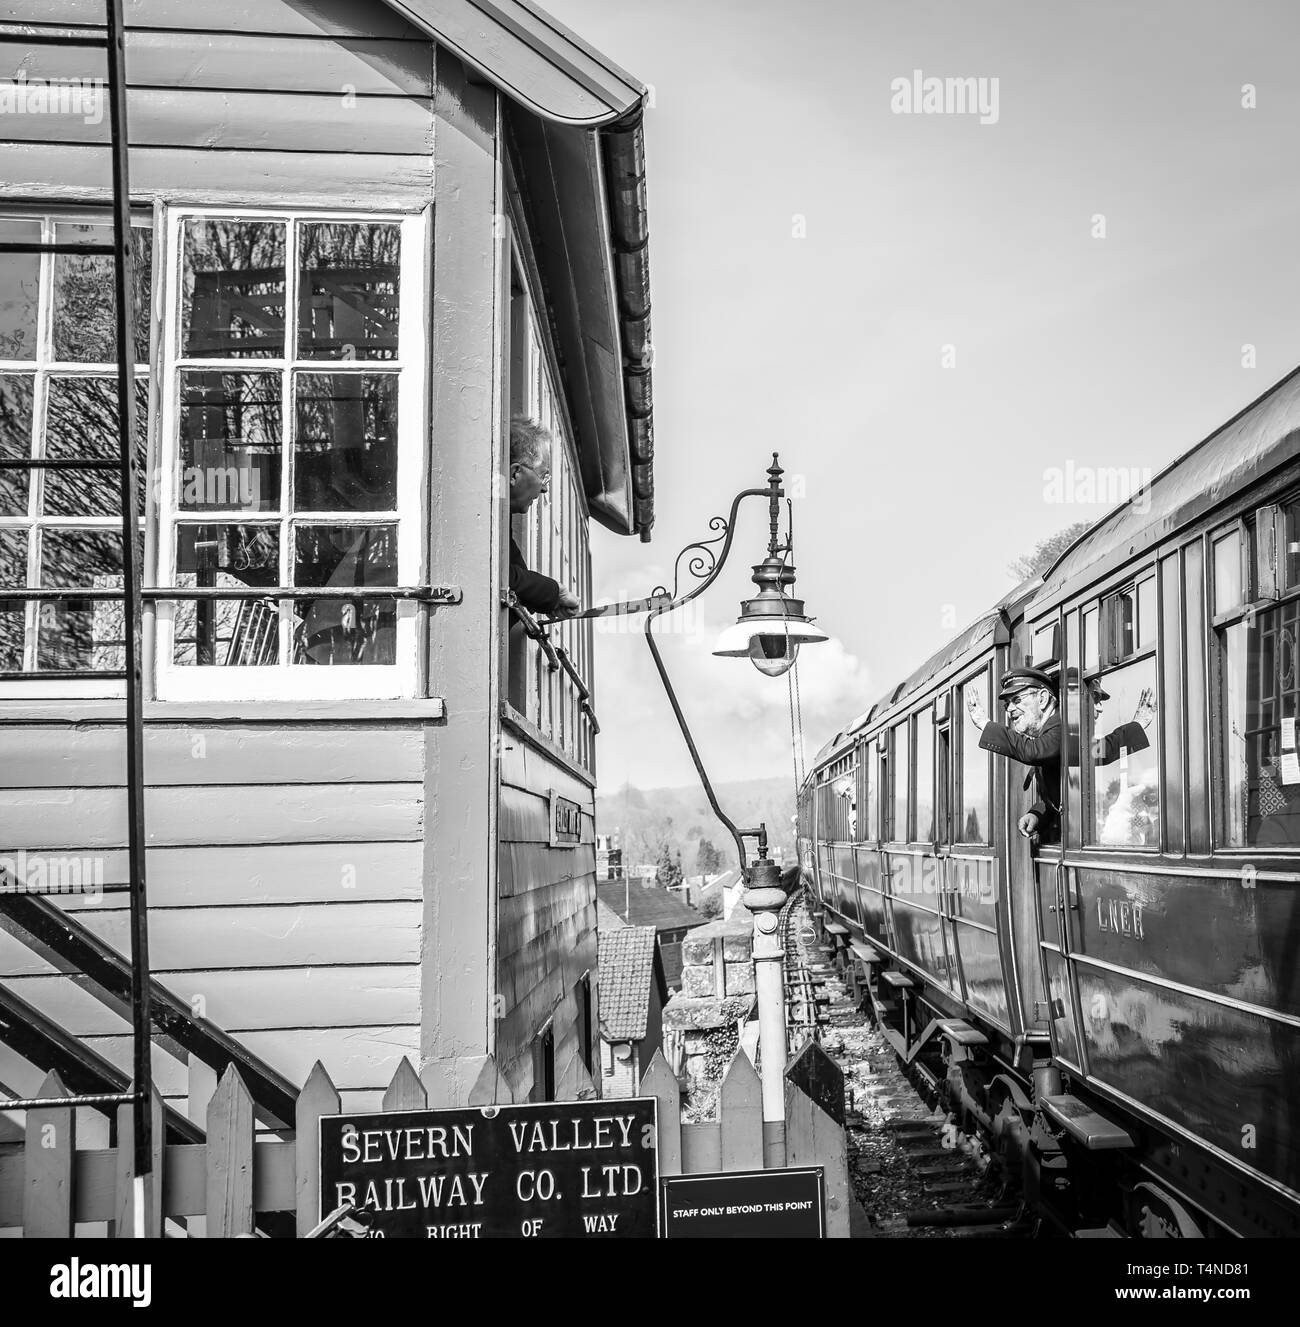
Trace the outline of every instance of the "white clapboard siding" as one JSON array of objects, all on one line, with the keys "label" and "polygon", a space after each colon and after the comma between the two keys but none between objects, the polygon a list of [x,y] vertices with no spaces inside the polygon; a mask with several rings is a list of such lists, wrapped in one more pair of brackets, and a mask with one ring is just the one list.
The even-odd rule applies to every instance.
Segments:
[{"label": "white clapboard siding", "polygon": [[[218,24],[229,32],[280,34],[313,37],[368,37],[419,40],[423,36],[387,5],[356,0],[311,0],[311,4],[274,3],[269,0],[221,0],[219,5],[204,5],[192,0],[124,0],[124,21],[128,30],[135,28],[201,32]],[[105,19],[103,0],[1,0],[0,22],[79,26],[103,26]]]},{"label": "white clapboard siding", "polygon": [[[150,910],[148,922],[150,961],[154,972],[211,970],[216,968],[311,967],[326,964],[414,964],[419,962],[422,923],[421,906],[415,902],[285,906],[251,908]],[[124,956],[130,953],[129,913],[123,910],[78,913],[78,921]],[[30,975],[52,970],[48,964],[17,939],[0,930],[0,975]]]},{"label": "white clapboard siding", "polygon": [[[305,1082],[316,1059],[329,1066],[330,1077],[338,1088],[383,1090],[391,1080],[404,1056],[418,1063],[420,1035],[419,1025],[330,1029],[303,1028],[291,1031],[251,1032],[238,1038],[252,1054],[267,1062],[295,1084]],[[187,1090],[186,1067],[155,1045],[153,1060],[158,1089],[164,1096],[184,1094]],[[86,1045],[129,1074],[131,1066],[132,1044],[130,1036],[87,1037]]]},{"label": "white clapboard siding", "polygon": [[[370,152],[381,142],[388,152],[413,155],[432,151],[433,116],[430,98],[373,97],[350,100],[346,95],[136,88],[128,92],[128,121],[131,147],[188,147],[207,150],[310,151],[328,141],[333,153]],[[8,141],[107,144],[111,141],[108,115],[87,115],[81,106],[61,102],[60,107],[41,114],[4,116],[0,129]]]},{"label": "white clapboard siding", "polygon": [[[193,33],[181,39],[174,32],[138,31],[126,35],[126,77],[130,87],[185,87],[234,90],[277,89],[287,92],[319,92],[345,96],[407,95],[427,98],[433,95],[433,59],[430,45],[398,40],[293,38],[235,33]],[[0,36],[0,72],[13,79],[20,71],[29,79],[83,80],[88,72],[87,48],[41,43],[39,31],[19,41]]]},{"label": "white clapboard siding", "polygon": [[[419,841],[397,842],[274,844],[152,848],[147,853],[147,885],[151,909],[235,906],[257,907],[322,901],[360,903],[422,899],[423,844]],[[97,870],[105,891],[102,896],[82,898],[74,894],[60,894],[56,902],[70,912],[127,909],[127,856],[124,848],[97,853],[81,869],[86,880]],[[66,876],[71,864],[61,864]]]},{"label": "white clapboard siding", "polygon": [[[144,803],[150,845],[289,843],[346,840],[351,842],[414,840],[421,836],[423,820],[422,789],[420,784],[380,783],[355,785],[237,786],[148,788]],[[0,803],[0,843],[36,850],[114,848],[125,843],[125,796],[119,789],[69,787],[60,789],[21,789],[5,792]]]},{"label": "white clapboard siding", "polygon": [[[416,1024],[419,1020],[419,969],[412,965],[268,969],[257,971],[155,972],[156,980],[193,1010],[243,1042],[245,1034],[280,1029],[321,1029]],[[66,976],[6,977],[4,986],[75,1037],[130,1035],[129,1017],[114,1010]]]},{"label": "white clapboard siding", "polygon": [[[384,142],[374,141],[369,152],[335,154],[324,151],[228,151],[216,153],[194,148],[132,148],[130,165],[133,196],[140,197],[164,196],[174,203],[211,202],[245,206],[265,195],[283,207],[384,210],[419,208],[433,195],[432,157],[383,152]],[[102,146],[83,144],[0,142],[0,197],[29,198],[34,195],[53,201],[111,194],[111,159]]]},{"label": "white clapboard siding", "polygon": [[[424,732],[418,727],[352,727],[312,725],[168,726],[149,724],[145,729],[144,769],[150,786],[240,784],[421,782],[424,776]],[[6,730],[5,756],[0,768],[0,788],[116,787],[125,784],[125,733],[121,726],[96,724],[81,726],[22,726]]]}]

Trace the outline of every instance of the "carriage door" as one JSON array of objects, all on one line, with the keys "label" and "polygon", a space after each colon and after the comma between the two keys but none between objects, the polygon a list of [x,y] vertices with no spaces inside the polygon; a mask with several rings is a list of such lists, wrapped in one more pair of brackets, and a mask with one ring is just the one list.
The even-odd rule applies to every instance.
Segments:
[{"label": "carriage door", "polygon": [[[1005,845],[1007,894],[1003,917],[1009,941],[1008,947],[1016,976],[1020,1028],[1027,1037],[1048,1036],[1048,1010],[1043,959],[1040,954],[1039,891],[1036,864],[1028,841],[1019,834],[1017,823],[1033,803],[1033,791],[1023,789],[1026,767],[1010,759],[995,757],[995,788],[999,791],[1001,838]],[[1004,672],[1020,665],[1026,652],[1023,644],[1015,638],[998,645],[993,696],[997,695]],[[1004,707],[998,704],[997,721],[1004,719]],[[1017,637],[1023,629],[1023,623],[1017,628]]]}]

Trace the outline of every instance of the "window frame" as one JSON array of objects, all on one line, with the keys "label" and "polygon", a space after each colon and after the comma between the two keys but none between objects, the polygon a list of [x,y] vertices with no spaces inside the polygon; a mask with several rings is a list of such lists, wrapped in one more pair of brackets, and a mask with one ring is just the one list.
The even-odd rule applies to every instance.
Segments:
[{"label": "window frame", "polygon": [[[957,717],[955,725],[959,732],[959,748],[952,758],[954,777],[951,818],[953,827],[952,848],[963,852],[976,849],[992,850],[991,832],[994,803],[992,753],[978,746],[978,733],[966,712],[967,686],[983,677],[983,693],[981,697],[988,714],[993,715],[992,662],[987,660],[972,671],[960,675],[954,684],[954,711]],[[985,837],[980,840],[967,840],[962,837],[966,820],[966,759],[969,743],[973,743],[975,750],[983,752],[985,776],[984,798],[985,810]]]},{"label": "window frame", "polygon": [[[911,717],[909,713],[891,722],[889,729],[889,758],[891,767],[889,824],[891,844],[910,844],[914,805],[912,794],[913,764],[911,750]],[[901,827],[897,824],[898,798],[897,788],[900,776],[903,784],[904,823]],[[906,758],[901,761],[898,746],[899,733],[904,734],[907,746]]]},{"label": "window frame", "polygon": [[[1211,721],[1209,726],[1210,800],[1209,849],[1212,855],[1232,858],[1263,857],[1274,860],[1300,857],[1300,844],[1233,844],[1223,841],[1230,821],[1226,750],[1224,726],[1230,708],[1225,676],[1228,629],[1263,614],[1278,610],[1300,598],[1300,577],[1293,583],[1286,581],[1284,556],[1278,554],[1279,533],[1288,505],[1300,502],[1300,489],[1287,489],[1227,521],[1205,530],[1195,542],[1202,542],[1206,600],[1205,623],[1209,651],[1207,679]],[[1215,542],[1239,532],[1241,567],[1241,601],[1218,614],[1213,613],[1217,592],[1217,572],[1214,555]],[[1267,517],[1273,556],[1269,574],[1265,576],[1263,540],[1258,526]]]},{"label": "window frame", "polygon": [[[512,217],[508,376],[509,416],[521,413],[547,429],[552,436],[551,483],[521,519],[516,539],[516,518],[508,514],[509,536],[518,543],[529,569],[552,577],[588,606],[593,600],[589,507],[581,478],[581,466],[559,368],[539,292],[540,285],[525,229]],[[524,720],[576,767],[591,775],[595,765],[595,729],[573,682],[564,669],[553,670],[536,642],[516,633],[513,616],[506,613],[505,676],[502,712]],[[594,700],[594,624],[591,618],[556,623],[547,630],[552,645],[563,648]],[[509,467],[508,418],[504,463]],[[617,629],[626,628],[626,619],[618,619]]]},{"label": "window frame", "polygon": [[[1079,614],[1080,632],[1078,671],[1080,694],[1079,752],[1080,760],[1080,851],[1112,854],[1133,853],[1158,856],[1166,852],[1166,783],[1161,725],[1162,700],[1160,643],[1163,593],[1159,560],[1153,557],[1135,569],[1127,569],[1121,579],[1069,606]],[[1152,684],[1158,700],[1149,743],[1156,762],[1159,815],[1157,842],[1153,844],[1105,844],[1098,841],[1094,743],[1097,737],[1092,705],[1082,703],[1083,692],[1090,684],[1149,660],[1153,670]],[[1119,654],[1119,617],[1122,595],[1131,594],[1136,616],[1132,647],[1127,654]],[[1154,629],[1149,643],[1141,644],[1143,630],[1140,587],[1148,583],[1152,584]],[[1098,657],[1094,666],[1086,666],[1088,614],[1095,612]],[[1068,762],[1063,751],[1061,769],[1063,818],[1067,799]],[[1069,740],[1067,707],[1057,693],[1064,742]]]},{"label": "window frame", "polygon": [[930,738],[929,745],[929,805],[932,831],[936,830],[938,813],[936,793],[937,765],[937,734],[933,701],[910,712],[907,719],[909,726],[909,759],[911,767],[909,820],[910,844],[933,846],[939,841],[935,836],[924,838],[920,836],[919,812],[920,808],[920,789],[919,732],[922,721],[928,718]]},{"label": "window frame", "polygon": [[[188,524],[263,525],[289,533],[302,525],[397,525],[398,585],[422,584],[427,578],[427,476],[429,463],[427,317],[432,245],[430,208],[414,213],[350,209],[258,208],[183,205],[163,208],[163,224],[155,235],[155,303],[163,311],[154,354],[158,402],[149,525],[153,532],[158,586],[175,585],[176,530]],[[377,369],[398,379],[396,507],[386,512],[313,512],[301,522],[286,501],[293,485],[294,376],[300,373],[362,375]],[[183,372],[197,368],[228,372],[283,372],[281,498],[275,513],[181,509],[177,499],[180,468],[180,381]],[[285,351],[280,357],[186,358],[181,353],[184,225],[194,219],[285,223]],[[390,360],[302,359],[297,353],[299,271],[297,238],[300,226],[314,222],[400,226],[399,357]],[[178,600],[159,599],[154,606],[153,676],[157,699],[168,701],[416,698],[426,692],[423,663],[427,613],[417,601],[396,600],[395,662],[391,665],[314,666],[291,663],[292,600],[282,600],[279,625],[280,661],[272,666],[177,665],[173,652]],[[279,554],[283,589],[290,540],[283,537]]]},{"label": "window frame", "polygon": [[[98,377],[117,383],[118,359],[84,362],[55,360],[55,253],[41,252],[37,256],[38,281],[34,360],[0,360],[0,376],[32,378],[32,432],[28,455],[37,460],[43,455],[50,379]],[[0,677],[0,698],[39,696],[52,699],[88,699],[125,698],[127,681],[110,670],[34,670]],[[0,517],[0,529],[20,529],[28,534],[25,587],[39,587],[41,538],[31,539],[31,531],[59,530],[120,532],[122,516],[32,516],[38,477],[49,472],[31,469],[26,513]],[[52,201],[46,204],[5,206],[1,220],[39,224],[41,245],[53,244],[58,225],[111,226],[114,220],[108,206],[82,210]],[[150,309],[148,361],[133,361],[133,381],[146,387],[146,417],[137,424],[145,438],[145,481],[153,474],[157,341],[157,320]],[[150,279],[151,301],[157,307],[161,276],[158,208],[134,206],[130,210],[131,227],[149,230],[152,235]],[[42,601],[26,600],[24,607],[24,666],[38,647],[33,624]],[[148,568],[149,515],[153,485],[145,482],[145,506],[138,514],[138,527],[145,552],[143,567]]]}]

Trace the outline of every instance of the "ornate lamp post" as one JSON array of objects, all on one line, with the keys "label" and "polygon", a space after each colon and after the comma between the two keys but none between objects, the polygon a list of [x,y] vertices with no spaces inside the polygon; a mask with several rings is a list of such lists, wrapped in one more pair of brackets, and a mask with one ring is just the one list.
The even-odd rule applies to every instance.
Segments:
[{"label": "ornate lamp post", "polygon": [[[783,471],[774,452],[766,487],[742,490],[733,499],[728,517],[714,516],[709,523],[714,537],[687,545],[675,559],[673,590],[657,586],[648,598],[590,608],[574,616],[592,618],[647,612],[644,637],[712,810],[736,844],[745,890],[742,901],[754,916],[753,954],[759,1016],[765,1149],[772,1151],[776,1165],[784,1160],[784,1075],[786,1064],[785,1012],[778,914],[786,901],[777,864],[769,858],[766,825],[741,829],[721,809],[664,664],[652,627],[656,619],[702,595],[719,576],[731,551],[739,505],[750,496],[768,499],[770,531],[766,558],[752,569],[758,593],[742,603],[739,620],[723,632],[712,652],[717,656],[747,658],[766,676],[781,676],[793,665],[800,647],[829,639],[804,612],[804,602],[787,594],[795,579],[792,555],[792,516],[787,499],[787,537],[781,541],[780,528]],[[684,559],[686,573],[698,583],[682,591],[680,584]],[[745,839],[756,839],[757,859],[750,864]]]}]

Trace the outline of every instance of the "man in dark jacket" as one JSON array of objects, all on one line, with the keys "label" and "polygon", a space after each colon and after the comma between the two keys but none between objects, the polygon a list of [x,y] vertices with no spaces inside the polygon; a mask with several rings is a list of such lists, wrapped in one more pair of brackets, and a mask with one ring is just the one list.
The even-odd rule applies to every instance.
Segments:
[{"label": "man in dark jacket", "polygon": [[[549,488],[552,439],[548,431],[523,417],[512,419],[510,434],[510,508],[512,516],[524,514],[538,497]],[[566,617],[581,607],[576,596],[562,588],[555,579],[529,569],[517,544],[512,536],[508,585],[523,606],[531,612]]]},{"label": "man in dark jacket", "polygon": [[1061,726],[1054,678],[1039,669],[1025,668],[1009,670],[1004,676],[998,697],[1007,707],[1006,723],[990,722],[978,695],[973,688],[967,705],[972,720],[981,731],[979,746],[1032,767],[1024,785],[1035,784],[1036,802],[1018,822],[1019,833],[1047,844],[1060,842],[1060,767],[1062,747]]}]

